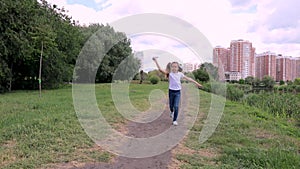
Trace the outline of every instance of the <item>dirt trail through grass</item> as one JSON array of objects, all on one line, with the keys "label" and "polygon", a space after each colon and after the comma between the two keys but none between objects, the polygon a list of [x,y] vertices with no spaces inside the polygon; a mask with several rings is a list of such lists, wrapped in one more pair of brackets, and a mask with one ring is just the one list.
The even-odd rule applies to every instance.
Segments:
[{"label": "dirt trail through grass", "polygon": [[[156,156],[145,158],[130,158],[118,156],[110,163],[99,163],[87,164],[81,167],[77,167],[75,168],[88,169],[116,169],[165,169],[170,167],[172,160],[172,149],[162,154]],[[127,123],[125,127],[126,135],[133,137],[139,138],[155,136],[171,127],[177,127],[172,125],[172,120],[169,115],[169,111],[167,98],[163,100],[166,104],[165,109],[161,116],[155,120],[149,123],[136,123],[131,121]],[[186,97],[186,93],[183,88],[182,96],[181,103],[181,107],[185,107],[188,102],[188,98]],[[172,164],[172,169],[174,166]],[[182,113],[182,111],[179,112]]]}]

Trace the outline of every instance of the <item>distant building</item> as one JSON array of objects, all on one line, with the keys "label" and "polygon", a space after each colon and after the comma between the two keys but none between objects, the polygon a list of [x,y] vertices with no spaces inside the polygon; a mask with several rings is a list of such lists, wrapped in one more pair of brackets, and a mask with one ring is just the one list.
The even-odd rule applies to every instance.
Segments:
[{"label": "distant building", "polygon": [[230,62],[229,71],[232,72],[240,72],[241,74],[241,78],[244,79],[249,76],[255,76],[255,48],[252,47],[252,43],[251,42],[240,39],[241,40],[235,40],[231,41],[230,48],[230,56],[229,60]]},{"label": "distant building", "polygon": [[264,76],[271,76],[275,81],[276,79],[276,57],[277,57],[275,53],[268,52],[264,52],[266,53],[258,54],[256,55],[255,59],[256,64],[255,69],[256,67],[255,73],[255,77],[259,78],[261,81]]},{"label": "distant building", "polygon": [[293,82],[296,78],[300,77],[300,72],[299,72],[300,70],[300,66],[299,68],[300,64],[300,60],[299,56],[298,58],[293,57],[292,59],[291,57],[291,79]]},{"label": "distant building", "polygon": [[261,79],[265,76],[269,76],[273,77],[277,81],[294,81],[295,79],[300,77],[300,57],[282,56],[281,54],[277,55],[271,52],[266,52],[259,54],[255,54],[255,49],[252,45],[252,43],[246,40],[238,39],[240,40],[232,40],[229,48],[217,46],[213,49],[213,64],[218,67],[219,74],[220,80],[237,80],[244,79],[249,76],[257,77],[257,78]]},{"label": "distant building", "polygon": [[193,70],[196,70],[200,68],[201,64],[198,63],[194,63],[194,67]]},{"label": "distant building", "polygon": [[300,57],[297,57],[296,60],[296,78],[300,78]]},{"label": "distant building", "polygon": [[[225,73],[226,71],[226,75],[225,80],[230,75],[235,78],[244,79],[249,76],[255,76],[255,48],[253,47],[251,42],[245,40],[239,39],[241,40],[235,40],[231,41],[230,46],[229,48],[225,48],[218,46],[214,48],[213,55],[213,64],[219,68],[219,76],[222,77]],[[232,73],[229,72],[234,72]]]},{"label": "distant building", "polygon": [[225,80],[227,81],[231,81],[236,80],[237,81],[241,79],[241,73],[239,72],[225,72]]},{"label": "distant building", "polygon": [[194,65],[191,63],[184,63],[183,66],[183,72],[192,72],[194,69]]},{"label": "distant building", "polygon": [[225,48],[218,46],[214,48],[213,53],[213,65],[217,67],[218,67],[219,80],[224,81],[226,79],[225,76],[225,72],[229,72],[230,60],[230,50],[229,48]]},{"label": "distant building", "polygon": [[276,59],[276,81],[290,81],[292,80],[291,73],[291,57],[284,56],[280,55],[278,55],[278,57]]},{"label": "distant building", "polygon": [[219,68],[220,69],[224,68],[223,69],[224,73],[225,72],[229,71],[230,62],[229,58],[230,50],[229,48],[225,48],[218,46],[214,48],[213,53],[213,65]]}]

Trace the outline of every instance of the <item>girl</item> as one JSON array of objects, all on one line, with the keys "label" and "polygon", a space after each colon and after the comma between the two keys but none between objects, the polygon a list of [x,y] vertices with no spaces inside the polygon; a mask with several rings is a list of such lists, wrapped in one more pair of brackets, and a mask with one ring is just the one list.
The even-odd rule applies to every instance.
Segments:
[{"label": "girl", "polygon": [[173,117],[173,125],[178,125],[177,121],[178,113],[178,109],[180,100],[181,92],[181,80],[182,78],[194,83],[200,88],[203,86],[197,82],[191,78],[190,78],[186,76],[181,72],[179,72],[179,63],[177,62],[173,62],[167,65],[170,65],[168,66],[167,66],[167,70],[163,70],[159,65],[155,56],[153,59],[153,60],[155,63],[160,72],[161,72],[167,76],[169,81],[169,100],[170,116]]}]

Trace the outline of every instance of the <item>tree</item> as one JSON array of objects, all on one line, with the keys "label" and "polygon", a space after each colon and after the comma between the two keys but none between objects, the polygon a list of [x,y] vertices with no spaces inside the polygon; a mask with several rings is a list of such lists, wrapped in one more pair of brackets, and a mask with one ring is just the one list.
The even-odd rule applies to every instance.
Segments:
[{"label": "tree", "polygon": [[202,68],[198,69],[193,71],[193,72],[195,79],[196,79],[202,82],[206,82],[209,81],[209,76],[206,70]]},{"label": "tree", "polygon": [[280,85],[284,85],[286,83],[282,80],[280,80]]},{"label": "tree", "polygon": [[7,90],[7,87],[9,80],[8,78],[10,77],[9,73],[10,73],[8,66],[4,61],[5,60],[0,60],[0,93],[1,93]]},{"label": "tree", "polygon": [[[132,50],[130,46],[131,42],[124,33],[114,31],[114,30],[110,25],[105,25],[93,24],[87,27],[81,27],[81,31],[84,36],[83,39],[84,46],[81,52],[89,59],[81,60],[80,62],[82,66],[76,70],[78,76],[78,80],[82,82],[93,82],[93,78],[84,76],[82,73],[89,72],[88,74],[96,73],[96,83],[106,83],[110,82],[114,79],[115,80],[129,80],[128,77],[137,73],[140,66],[140,61],[133,56]],[[83,79],[88,78],[85,80]]]},{"label": "tree", "polygon": [[149,71],[148,74],[149,79],[151,76],[155,76],[154,75],[159,77],[161,81],[162,80],[166,80],[166,78],[164,74],[159,71],[160,70],[154,69],[156,70]]},{"label": "tree", "polygon": [[296,78],[294,81],[294,85],[300,85],[300,78]]},{"label": "tree", "polygon": [[260,86],[261,82],[260,79],[256,78],[254,78],[253,85],[253,86],[257,87]]},{"label": "tree", "polygon": [[239,79],[239,84],[245,84],[245,80],[243,79]]},{"label": "tree", "polygon": [[253,85],[254,81],[254,77],[253,76],[249,76],[245,78],[245,83],[251,85]]},{"label": "tree", "polygon": [[210,76],[212,79],[217,80],[219,79],[218,68],[216,67],[211,63],[204,62],[206,63],[201,64],[200,69],[202,69],[206,71]]},{"label": "tree", "polygon": [[275,81],[272,77],[268,76],[264,76],[261,82],[263,83],[266,88],[268,88],[272,89],[274,87],[275,83]]},{"label": "tree", "polygon": [[[43,86],[49,88],[57,87],[61,83],[65,81],[70,81],[72,77],[72,72],[76,58],[81,48],[82,35],[78,26],[75,25],[71,18],[66,15],[64,8],[59,8],[55,5],[51,6],[44,0],[39,1],[31,0],[14,1],[6,0],[2,0],[0,3],[0,49],[1,53],[0,58],[9,70],[5,75],[8,90],[15,89],[35,89],[39,86],[37,82],[40,66],[40,61],[42,61],[41,77],[43,82]],[[41,50],[44,53],[41,55]]]}]

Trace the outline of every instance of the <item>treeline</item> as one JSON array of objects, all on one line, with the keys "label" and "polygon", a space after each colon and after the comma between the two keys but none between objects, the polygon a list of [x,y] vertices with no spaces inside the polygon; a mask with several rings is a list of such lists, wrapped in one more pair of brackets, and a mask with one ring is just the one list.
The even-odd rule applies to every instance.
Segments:
[{"label": "treeline", "polygon": [[113,28],[108,25],[93,24],[88,26],[80,26],[77,22],[67,15],[66,9],[53,5],[49,5],[46,0],[36,1],[38,0],[0,0],[0,88],[0,92],[8,91],[16,89],[37,89],[39,82],[39,64],[41,55],[43,56],[42,65],[42,77],[41,79],[43,88],[58,88],[62,83],[71,81],[73,76],[73,70],[78,56],[86,41],[96,32],[100,29],[102,44],[110,44],[117,39],[121,40],[114,46],[106,45],[107,49],[103,49],[107,52],[98,70],[95,82],[111,82],[113,74],[119,65],[126,57],[131,56],[132,62],[134,68],[139,67],[140,63],[137,59],[133,58],[132,50],[130,46],[130,41],[124,33],[115,32]]}]

